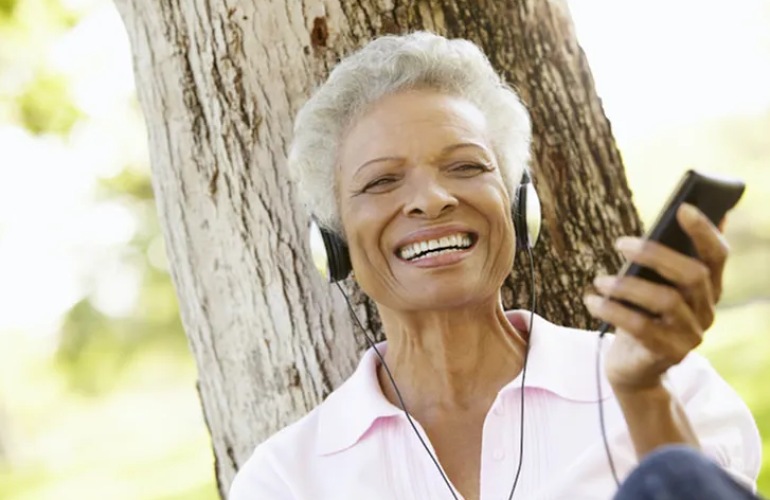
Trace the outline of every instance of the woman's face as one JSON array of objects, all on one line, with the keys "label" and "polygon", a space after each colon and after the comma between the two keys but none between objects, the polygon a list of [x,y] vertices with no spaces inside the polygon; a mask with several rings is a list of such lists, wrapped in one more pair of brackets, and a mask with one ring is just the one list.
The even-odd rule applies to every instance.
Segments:
[{"label": "woman's face", "polygon": [[510,209],[511,203],[490,144],[485,117],[474,105],[463,99],[432,91],[421,90],[404,92],[384,97],[355,122],[343,139],[337,180],[341,216],[357,281],[361,287],[375,302],[397,310],[439,309],[470,305],[497,297],[502,283],[512,268],[515,245]]}]

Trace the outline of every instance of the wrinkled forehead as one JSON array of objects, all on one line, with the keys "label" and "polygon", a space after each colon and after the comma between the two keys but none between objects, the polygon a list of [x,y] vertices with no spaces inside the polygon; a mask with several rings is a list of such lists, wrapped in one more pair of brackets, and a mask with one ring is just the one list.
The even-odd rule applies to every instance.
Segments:
[{"label": "wrinkled forehead", "polygon": [[488,139],[486,118],[477,107],[465,99],[430,91],[410,91],[384,97],[374,104],[353,123],[342,138],[340,149],[339,164],[343,177],[352,175],[359,166],[373,159],[386,157],[401,158],[407,161],[431,161],[438,155],[444,154],[449,146],[464,143],[478,145],[480,150],[492,151]]}]

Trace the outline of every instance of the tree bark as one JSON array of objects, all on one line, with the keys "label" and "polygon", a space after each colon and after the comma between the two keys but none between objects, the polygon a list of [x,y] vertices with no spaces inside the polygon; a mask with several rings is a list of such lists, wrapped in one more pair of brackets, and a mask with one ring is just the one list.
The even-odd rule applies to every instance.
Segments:
[{"label": "tree bark", "polygon": [[[425,29],[450,37],[463,37],[478,43],[510,83],[516,87],[532,114],[534,133],[532,166],[544,213],[544,230],[535,252],[537,311],[553,321],[587,328],[591,324],[579,298],[596,273],[616,270],[621,262],[611,246],[616,236],[641,232],[617,149],[564,2],[556,0],[422,0],[412,4],[395,0],[259,0],[184,1],[116,0],[131,40],[138,95],[146,120],[150,144],[154,189],[182,317],[199,372],[198,386],[216,457],[216,477],[224,495],[236,471],[259,441],[312,409],[352,372],[362,349],[343,299],[316,275],[307,248],[307,221],[284,167],[295,113],[339,58],[378,35]],[[503,288],[506,307],[529,307],[530,287],[526,259],[519,255],[513,276]],[[379,323],[373,305],[357,294],[358,314],[376,330]]]}]

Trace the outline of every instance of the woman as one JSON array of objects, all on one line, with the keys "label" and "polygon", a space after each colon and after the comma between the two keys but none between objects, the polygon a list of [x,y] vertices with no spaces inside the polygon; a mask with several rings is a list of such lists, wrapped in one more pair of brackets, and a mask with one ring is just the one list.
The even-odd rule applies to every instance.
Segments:
[{"label": "woman", "polygon": [[[314,218],[346,240],[356,281],[378,307],[387,341],[379,346],[384,365],[370,348],[352,377],[309,414],[261,444],[235,478],[231,499],[348,499],[508,498],[517,475],[516,498],[611,498],[616,489],[598,430],[594,365],[597,333],[568,329],[535,317],[531,330],[528,311],[503,311],[499,289],[512,267],[516,244],[511,212],[512,196],[527,164],[530,138],[529,117],[515,93],[503,84],[479,49],[470,42],[417,33],[406,36],[380,38],[340,63],[298,115],[289,164]],[[698,211],[686,206],[677,216],[703,258],[702,262],[635,238],[622,238],[616,245],[626,258],[653,268],[677,285],[677,289],[633,279],[598,278],[595,284],[603,294],[626,300],[662,314],[662,321],[652,321],[619,303],[589,294],[584,302],[593,316],[617,326],[617,334],[605,352],[603,387],[607,436],[618,473],[624,478],[645,457],[667,445],[686,445],[685,450],[699,450],[740,482],[752,489],[759,467],[759,436],[746,406],[702,358],[690,353],[711,323],[727,250],[718,231]],[[397,387],[413,421],[402,410]],[[528,365],[522,397],[522,368]],[[395,385],[387,378],[386,365],[393,374]],[[526,423],[521,434],[522,401]]]}]

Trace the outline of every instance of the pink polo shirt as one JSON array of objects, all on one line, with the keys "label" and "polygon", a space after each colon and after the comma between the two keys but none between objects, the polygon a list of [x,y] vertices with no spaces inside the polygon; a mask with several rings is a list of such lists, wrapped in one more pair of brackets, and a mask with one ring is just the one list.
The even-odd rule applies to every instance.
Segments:
[{"label": "pink polo shirt", "polygon": [[[365,353],[355,373],[312,412],[259,445],[237,474],[230,491],[229,500],[321,500],[325,499],[406,500],[452,499],[450,492],[401,411],[383,396],[376,373],[379,361],[371,349]],[[523,467],[515,495],[516,499],[611,499],[616,489],[608,465],[599,428],[595,371],[597,333],[557,326],[535,315],[524,394],[525,419]],[[739,480],[753,488],[760,467],[761,443],[755,423],[745,404],[700,355],[692,354],[667,374],[667,386],[679,397],[701,442],[703,450]],[[517,469],[520,434],[520,375],[500,390],[486,417],[483,428],[480,479],[481,500],[506,500]],[[606,379],[602,380],[607,433],[615,465],[622,479],[637,463],[625,422]],[[506,313],[517,328],[528,325],[529,313],[523,310]],[[419,423],[415,422],[426,442],[430,443]],[[602,341],[605,349],[612,340],[610,336]]]}]

